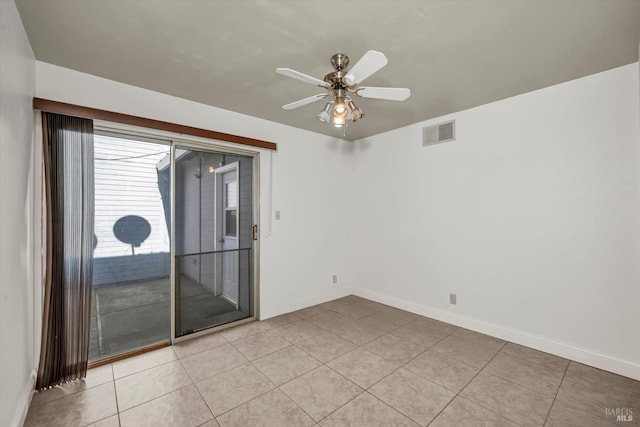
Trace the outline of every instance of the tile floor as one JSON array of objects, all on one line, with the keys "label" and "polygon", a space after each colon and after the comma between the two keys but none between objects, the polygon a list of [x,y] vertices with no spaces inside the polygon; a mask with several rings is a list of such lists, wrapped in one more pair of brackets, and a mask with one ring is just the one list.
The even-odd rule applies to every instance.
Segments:
[{"label": "tile floor", "polygon": [[[356,297],[350,296],[264,321],[254,322],[91,370],[86,379],[35,395],[25,425],[30,426],[219,426],[457,426],[573,426],[640,425],[640,382],[534,350]],[[632,410],[633,422],[618,422],[606,409]]]}]

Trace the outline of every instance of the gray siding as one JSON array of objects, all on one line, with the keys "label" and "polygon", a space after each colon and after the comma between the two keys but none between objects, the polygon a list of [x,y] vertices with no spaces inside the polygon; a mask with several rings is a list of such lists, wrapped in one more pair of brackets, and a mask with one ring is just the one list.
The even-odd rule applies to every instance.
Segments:
[{"label": "gray siding", "polygon": [[[200,153],[194,152],[194,155],[188,155],[176,162],[176,251],[177,255],[215,251],[215,241],[214,237],[215,227],[214,215],[215,211],[215,198],[214,174],[208,173],[209,166],[217,167],[222,160],[222,155],[214,153]],[[181,273],[213,291],[215,279],[214,263],[199,256],[193,256],[184,259],[181,263]]]},{"label": "gray siding", "polygon": [[[222,163],[227,164],[239,161],[239,205],[239,248],[252,247],[251,228],[253,223],[252,188],[252,158],[241,156],[232,156],[215,153],[193,152],[176,161],[176,255],[214,251],[218,249],[215,240],[215,217],[216,207],[214,174],[209,173],[209,165],[218,168]],[[222,254],[214,257],[210,255],[186,257],[180,262],[181,273],[210,290],[215,290],[216,269],[221,267]],[[250,310],[251,297],[250,290],[251,280],[248,251],[243,251],[238,255],[239,263],[240,306],[245,312]],[[221,292],[221,284],[217,288]]]}]

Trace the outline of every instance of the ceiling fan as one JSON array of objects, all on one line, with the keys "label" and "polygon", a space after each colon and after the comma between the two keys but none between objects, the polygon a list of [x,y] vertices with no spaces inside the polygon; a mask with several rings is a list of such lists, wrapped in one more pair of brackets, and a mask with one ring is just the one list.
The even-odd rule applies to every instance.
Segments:
[{"label": "ceiling fan", "polygon": [[368,98],[402,101],[406,100],[410,95],[410,89],[406,88],[372,87],[357,86],[363,81],[386,65],[388,61],[383,53],[371,50],[366,52],[360,60],[348,71],[349,57],[341,53],[337,53],[330,58],[334,71],[328,74],[321,80],[289,68],[277,68],[276,72],[326,89],[325,93],[315,95],[284,105],[283,109],[288,110],[297,108],[325,98],[331,98],[317,116],[320,121],[329,122],[337,127],[343,127],[347,125],[347,120],[355,122],[364,116],[364,112],[353,102],[352,95]]}]

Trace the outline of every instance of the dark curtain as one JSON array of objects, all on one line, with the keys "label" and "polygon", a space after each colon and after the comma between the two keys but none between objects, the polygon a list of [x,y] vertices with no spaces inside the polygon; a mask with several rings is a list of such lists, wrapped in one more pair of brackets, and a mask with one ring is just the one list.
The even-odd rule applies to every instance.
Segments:
[{"label": "dark curtain", "polygon": [[86,377],[89,347],[93,253],[94,213],[93,124],[91,120],[43,112],[42,117],[47,215],[47,268],[44,295],[42,341],[36,389],[42,389]]}]

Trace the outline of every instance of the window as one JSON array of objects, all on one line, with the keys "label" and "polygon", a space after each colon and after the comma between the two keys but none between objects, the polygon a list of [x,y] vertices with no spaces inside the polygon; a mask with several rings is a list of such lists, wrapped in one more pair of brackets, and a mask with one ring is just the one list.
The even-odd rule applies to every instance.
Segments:
[{"label": "window", "polygon": [[228,209],[225,213],[226,217],[226,221],[225,236],[230,237],[237,237],[237,209]]}]

